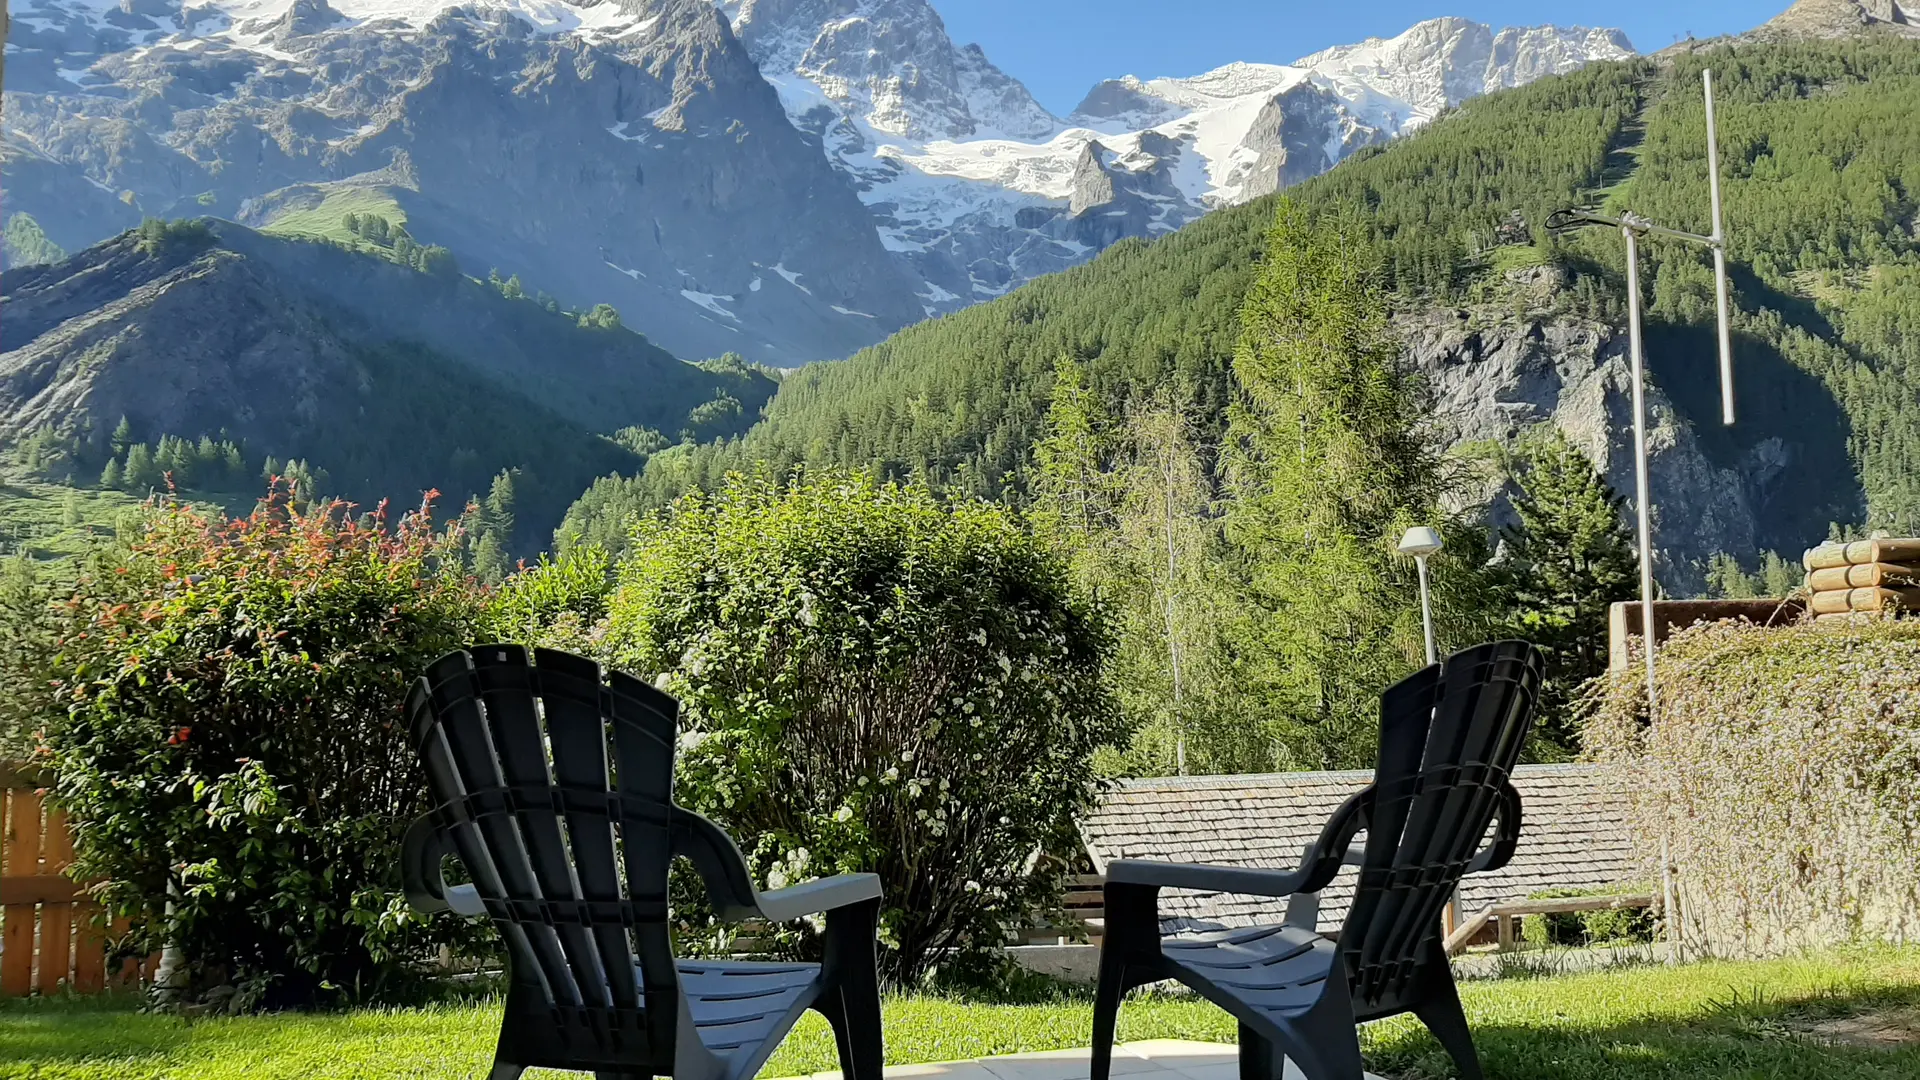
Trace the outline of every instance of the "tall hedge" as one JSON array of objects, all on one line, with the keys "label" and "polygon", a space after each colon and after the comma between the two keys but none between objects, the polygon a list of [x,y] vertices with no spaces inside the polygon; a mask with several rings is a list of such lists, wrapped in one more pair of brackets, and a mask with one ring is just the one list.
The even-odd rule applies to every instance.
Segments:
[{"label": "tall hedge", "polygon": [[40,697],[42,760],[58,777],[54,794],[76,824],[76,879],[102,881],[102,902],[134,925],[125,946],[137,953],[178,945],[190,965],[192,994],[215,993],[230,1004],[291,1005],[389,997],[442,942],[467,943],[476,928],[442,917],[431,923],[405,907],[398,870],[399,839],[411,818],[427,809],[424,775],[407,741],[400,709],[408,682],[435,658],[474,639],[485,598],[452,558],[451,535],[435,531],[424,509],[389,523],[383,511],[361,519],[337,504],[300,513],[278,492],[250,516],[230,521],[175,504],[157,507],[132,539],[97,550],[52,613],[55,651],[37,677],[29,673],[10,693]]},{"label": "tall hedge", "polygon": [[1864,939],[1911,941],[1920,930],[1920,619],[1862,625],[1804,625],[1762,629],[1745,623],[1709,624],[1675,636],[1660,652],[1657,720],[1645,721],[1645,693],[1639,667],[1607,684],[1585,732],[1589,752],[1627,772],[1644,853],[1656,866],[1663,840],[1669,849],[1688,944],[1717,955],[1756,954]]},{"label": "tall hedge", "polygon": [[983,503],[942,504],[923,488],[876,484],[865,477],[828,473],[790,481],[736,477],[712,497],[690,493],[637,532],[614,596],[604,643],[614,664],[659,682],[687,705],[676,798],[720,821],[740,841],[764,887],[850,871],[876,872],[884,879],[883,966],[896,981],[916,980],[943,956],[999,944],[1010,925],[1058,900],[1061,877],[1040,855],[1071,849],[1075,816],[1094,796],[1093,750],[1125,737],[1103,671],[1112,646],[1104,619],[1071,590],[1064,565],[1002,508]]}]

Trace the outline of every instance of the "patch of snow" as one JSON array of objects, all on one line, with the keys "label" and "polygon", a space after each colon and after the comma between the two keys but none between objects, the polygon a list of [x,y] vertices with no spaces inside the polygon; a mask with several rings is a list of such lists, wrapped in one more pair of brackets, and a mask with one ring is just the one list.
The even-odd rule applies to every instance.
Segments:
[{"label": "patch of snow", "polygon": [[641,143],[645,143],[646,139],[645,134],[627,134],[626,130],[631,122],[627,121],[621,121],[606,128],[609,133],[622,140]]},{"label": "patch of snow", "polygon": [[812,296],[810,289],[799,283],[800,273],[787,270],[783,264],[777,264],[771,268],[791,285]]},{"label": "patch of snow", "polygon": [[622,267],[609,261],[605,261],[608,266],[616,271],[637,281],[643,279],[647,276],[642,272],[635,269]]},{"label": "patch of snow", "polygon": [[943,303],[962,299],[957,295],[952,293],[940,286],[928,281],[926,292],[919,294],[922,298],[934,303]]},{"label": "patch of snow", "polygon": [[833,310],[843,315],[852,316],[870,319],[874,319],[875,316],[843,307],[839,305],[830,305]]},{"label": "patch of snow", "polygon": [[749,284],[748,287],[749,292],[757,292],[761,291],[762,285],[762,278],[756,275]]},{"label": "patch of snow", "polygon": [[733,296],[707,293],[688,289],[681,289],[680,295],[707,310],[731,320],[738,321],[738,316],[722,306],[721,301],[733,302],[737,299]]},{"label": "patch of snow", "polygon": [[65,68],[56,68],[57,72],[60,77],[78,86],[85,86],[84,79],[91,73],[90,68],[71,69]]}]

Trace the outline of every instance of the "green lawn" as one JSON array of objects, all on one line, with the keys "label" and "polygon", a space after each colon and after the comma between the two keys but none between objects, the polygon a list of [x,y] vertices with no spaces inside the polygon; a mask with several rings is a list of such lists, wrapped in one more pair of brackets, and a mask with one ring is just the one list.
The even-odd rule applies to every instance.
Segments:
[{"label": "green lawn", "polygon": [[[1753,1080],[1913,1080],[1920,1072],[1920,950],[1878,950],[1809,960],[1639,968],[1580,976],[1470,983],[1463,990],[1491,1080],[1626,1080],[1726,1078]],[[165,1080],[461,1078],[483,1076],[498,1016],[486,1005],[194,1021],[135,1014],[126,1004],[54,1000],[0,1005],[0,1078],[43,1080]],[[888,1062],[920,1062],[1085,1045],[1091,1010],[1082,999],[1043,1005],[984,1005],[930,998],[894,998],[887,1003]],[[1234,1030],[1224,1014],[1196,1000],[1157,998],[1129,1003],[1122,1013],[1122,1039],[1177,1038],[1228,1041]],[[1389,1020],[1364,1033],[1370,1069],[1397,1080],[1430,1080],[1451,1075],[1441,1052],[1415,1023]],[[776,1055],[766,1075],[783,1076],[834,1068],[833,1046],[825,1025],[810,1016]]]}]

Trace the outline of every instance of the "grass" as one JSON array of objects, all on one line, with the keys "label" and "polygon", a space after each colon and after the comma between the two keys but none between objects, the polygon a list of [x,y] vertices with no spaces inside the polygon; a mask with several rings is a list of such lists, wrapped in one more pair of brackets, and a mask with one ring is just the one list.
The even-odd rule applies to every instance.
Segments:
[{"label": "grass", "polygon": [[407,214],[385,189],[362,187],[331,188],[319,202],[281,211],[261,232],[286,237],[315,237],[340,243],[358,250],[383,250],[347,231],[344,219],[348,213],[385,217],[392,225],[405,226]]},{"label": "grass", "polygon": [[115,490],[85,489],[13,477],[0,477],[0,550],[8,554],[23,553],[40,560],[65,558],[81,553],[92,539],[113,536],[120,516],[137,510],[142,500],[135,495]]},{"label": "grass", "polygon": [[[1890,949],[1758,963],[1653,967],[1578,976],[1467,983],[1463,992],[1490,1080],[1790,1080],[1907,1080],[1920,1075],[1920,1041],[1877,1047],[1845,1032],[1894,1030],[1920,1040],[1920,949]],[[241,1080],[450,1078],[483,1076],[499,1020],[490,1003],[188,1021],[135,1013],[129,1000],[56,998],[0,1004],[0,1080]],[[1070,993],[1043,1004],[995,1005],[925,997],[892,997],[885,1006],[888,1062],[899,1064],[1086,1045],[1092,1014],[1085,998]],[[1121,1016],[1121,1039],[1177,1038],[1228,1042],[1235,1028],[1224,1013],[1194,998],[1153,997],[1129,1002]],[[1395,1080],[1435,1080],[1452,1075],[1442,1051],[1414,1021],[1397,1019],[1370,1026],[1363,1034],[1370,1069]],[[836,1068],[832,1040],[825,1025],[810,1014],[776,1054],[764,1075],[791,1076]]]},{"label": "grass", "polygon": [[1544,266],[1551,264],[1551,255],[1537,246],[1530,245],[1506,245],[1494,249],[1491,260],[1491,269],[1498,276],[1513,271]]},{"label": "grass", "polygon": [[[14,470],[0,469],[0,555],[25,554],[39,561],[62,560],[84,553],[94,541],[113,537],[121,520],[137,513],[146,496],[110,489],[71,486],[28,478]],[[244,512],[253,506],[253,496],[211,496],[191,492],[184,495],[185,500],[203,508],[231,512]]]}]

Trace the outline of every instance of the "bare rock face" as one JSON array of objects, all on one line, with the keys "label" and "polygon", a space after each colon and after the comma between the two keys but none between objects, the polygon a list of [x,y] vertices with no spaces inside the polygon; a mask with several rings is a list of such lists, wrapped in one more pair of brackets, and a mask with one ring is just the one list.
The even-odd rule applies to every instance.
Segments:
[{"label": "bare rock face", "polygon": [[[1552,424],[1595,463],[1612,487],[1632,501],[1635,490],[1631,375],[1625,340],[1606,325],[1564,315],[1523,318],[1492,312],[1442,309],[1399,317],[1395,327],[1403,334],[1410,364],[1426,378],[1446,439],[1455,451],[1473,444],[1513,445],[1538,425]],[[1705,587],[1705,563],[1721,551],[1750,559],[1761,549],[1761,521],[1771,481],[1792,449],[1775,440],[1762,443],[1739,468],[1716,464],[1703,449],[1692,423],[1657,385],[1647,394],[1656,576],[1672,595],[1698,595]],[[1488,505],[1491,523],[1497,526],[1513,522],[1510,481],[1497,473],[1461,498]]]},{"label": "bare rock face", "polygon": [[1878,31],[1920,36],[1920,2],[1895,0],[1798,0],[1788,10],[1743,37],[1753,40],[1776,40],[1800,38],[1838,38]]}]

